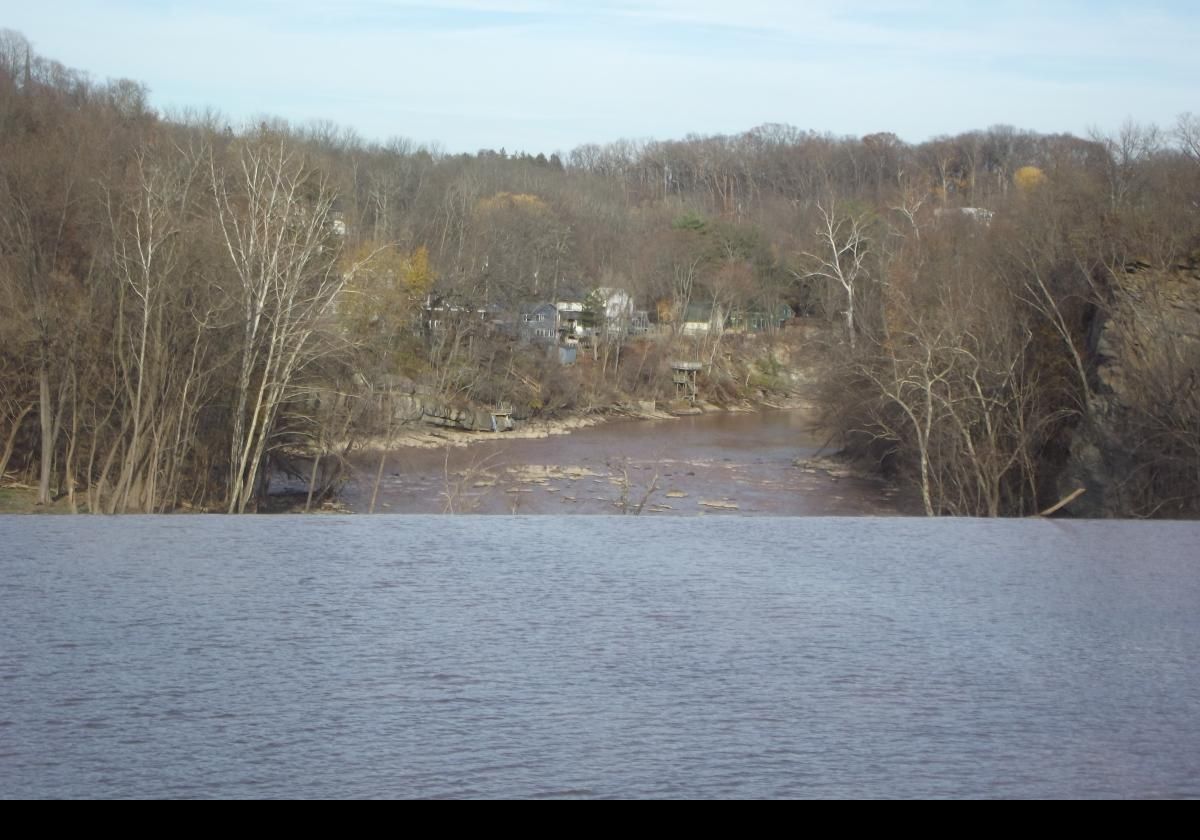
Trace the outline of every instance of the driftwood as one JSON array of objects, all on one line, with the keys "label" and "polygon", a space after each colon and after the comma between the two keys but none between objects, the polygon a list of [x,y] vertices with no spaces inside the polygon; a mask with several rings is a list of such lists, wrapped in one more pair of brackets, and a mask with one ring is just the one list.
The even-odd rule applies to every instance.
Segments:
[{"label": "driftwood", "polygon": [[1038,515],[1044,517],[1048,516],[1056,512],[1085,493],[1086,489],[1080,487],[1050,507],[1040,512]]}]

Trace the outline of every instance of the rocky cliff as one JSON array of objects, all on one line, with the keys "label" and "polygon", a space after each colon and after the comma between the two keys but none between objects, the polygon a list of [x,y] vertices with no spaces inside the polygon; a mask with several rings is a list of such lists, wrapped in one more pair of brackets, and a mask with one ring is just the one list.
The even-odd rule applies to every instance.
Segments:
[{"label": "rocky cliff", "polygon": [[1088,413],[1072,440],[1070,458],[1059,485],[1064,492],[1082,485],[1089,492],[1070,508],[1077,516],[1107,516],[1194,515],[1200,512],[1200,372],[1200,261],[1193,259],[1165,271],[1142,263],[1131,264],[1112,284],[1109,303],[1095,325],[1090,355],[1095,380]]},{"label": "rocky cliff", "polygon": [[473,405],[455,406],[425,389],[406,383],[392,387],[391,398],[395,421],[402,423],[423,423],[436,426],[471,431],[507,431],[513,427],[512,417],[508,416],[495,416],[489,408]]}]

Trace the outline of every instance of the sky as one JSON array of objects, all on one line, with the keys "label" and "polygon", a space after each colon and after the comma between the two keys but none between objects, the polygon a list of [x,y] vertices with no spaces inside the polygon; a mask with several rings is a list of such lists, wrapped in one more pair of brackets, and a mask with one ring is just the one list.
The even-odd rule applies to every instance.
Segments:
[{"label": "sky", "polygon": [[620,139],[671,139],[693,134],[739,133],[767,122],[841,135],[891,131],[910,142],[1004,123],[1044,133],[1113,131],[1128,119],[1170,126],[1182,112],[1200,112],[1200,2],[1123,2],[1104,0],[949,2],[942,0],[498,0],[179,0],[0,0],[0,27],[22,32],[39,54],[90,73],[96,80],[127,77],[148,85],[151,104],[160,110],[215,108],[236,125],[266,114],[301,123],[324,119],[353,129],[369,142],[403,137],[456,154],[486,148],[548,153]]}]

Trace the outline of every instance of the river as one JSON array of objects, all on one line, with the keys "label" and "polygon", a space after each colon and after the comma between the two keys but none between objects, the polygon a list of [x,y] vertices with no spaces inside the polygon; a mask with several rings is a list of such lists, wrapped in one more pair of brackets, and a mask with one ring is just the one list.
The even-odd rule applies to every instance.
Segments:
[{"label": "river", "polygon": [[[632,513],[640,509],[644,515],[759,515],[792,516],[881,515],[917,512],[916,501],[885,483],[803,464],[819,454],[825,441],[813,431],[811,419],[801,411],[772,410],[760,412],[720,412],[660,420],[617,420],[551,437],[531,439],[484,434],[471,446],[438,449],[398,448],[388,455],[375,512],[410,513],[550,514],[555,515]],[[343,490],[340,500],[353,512],[368,511],[379,458],[372,455],[356,462],[358,479]]]},{"label": "river", "polygon": [[[564,436],[528,440],[502,436],[468,447],[391,452],[376,509],[410,515],[341,516],[0,517],[0,797],[1197,797],[1200,783],[1200,525],[1190,523],[940,520],[906,517],[913,505],[886,485],[802,465],[821,447],[798,412],[766,412],[603,424]],[[370,479],[346,489],[351,509],[367,510]],[[642,517],[565,515],[631,512],[641,506]]]},{"label": "river", "polygon": [[1190,523],[933,520],[899,517],[410,516],[0,517],[0,797],[1200,797],[1200,526]]}]

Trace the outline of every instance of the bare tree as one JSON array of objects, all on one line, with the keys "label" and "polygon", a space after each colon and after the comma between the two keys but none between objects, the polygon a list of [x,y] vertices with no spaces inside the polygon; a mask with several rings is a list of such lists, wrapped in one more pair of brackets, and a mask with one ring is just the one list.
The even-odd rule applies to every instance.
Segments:
[{"label": "bare tree", "polygon": [[209,172],[219,227],[235,279],[242,334],[230,443],[229,513],[244,512],[255,495],[259,473],[279,408],[288,397],[294,378],[312,358],[311,339],[354,269],[341,273],[336,265],[341,241],[333,230],[331,214],[335,196],[326,179],[282,140],[266,137],[245,143],[237,153],[228,177],[210,153]]},{"label": "bare tree", "polygon": [[56,419],[61,406],[54,400],[57,389],[52,381],[64,363],[58,345],[62,336],[60,296],[72,279],[61,270],[60,254],[69,244],[71,222],[78,211],[80,187],[71,141],[65,136],[68,130],[65,126],[48,137],[22,138],[25,142],[10,146],[0,160],[0,256],[3,260],[3,279],[9,281],[6,293],[17,300],[33,328],[33,352],[37,360],[38,406],[40,437],[38,504],[49,504],[52,466],[58,437]]},{"label": "bare tree", "polygon": [[870,251],[870,242],[867,232],[868,221],[865,214],[839,213],[835,202],[830,200],[828,210],[821,203],[817,205],[821,221],[816,233],[821,253],[804,252],[803,256],[809,263],[810,268],[806,276],[810,278],[822,278],[839,286],[845,293],[845,307],[843,311],[849,342],[852,350],[856,343],[856,295],[868,277],[866,262]]},{"label": "bare tree", "polygon": [[[497,451],[485,456],[474,456],[457,471],[451,470],[451,448],[449,444],[445,448],[443,471],[443,513],[450,514],[474,512],[483,503],[483,498],[494,485],[494,477],[490,472],[505,453]],[[487,486],[483,493],[473,493],[472,490],[482,484]]]},{"label": "bare tree", "polygon": [[[649,481],[642,485],[635,483],[630,474],[631,463],[628,457],[607,460],[606,464],[612,476],[611,480],[616,484],[619,490],[619,498],[613,503],[623,515],[641,515],[652,497],[659,489],[659,470],[657,461]],[[637,498],[633,498],[635,489],[637,493]]]},{"label": "bare tree", "polygon": [[1200,166],[1200,115],[1185,113],[1179,117],[1175,131],[1175,136],[1183,153],[1193,162]]},{"label": "bare tree", "polygon": [[1090,138],[1105,150],[1105,173],[1108,184],[1110,207],[1115,212],[1125,207],[1143,187],[1146,173],[1143,163],[1161,149],[1162,135],[1154,124],[1143,126],[1127,119],[1115,135],[1106,135],[1094,130],[1090,133]]},{"label": "bare tree", "polygon": [[[200,408],[210,395],[207,391],[213,365],[214,302],[203,293],[203,282],[192,273],[180,271],[187,254],[186,227],[190,222],[201,177],[198,158],[173,148],[158,154],[144,146],[133,153],[128,189],[106,184],[105,203],[112,244],[112,269],[117,286],[115,364],[117,379],[113,392],[121,399],[124,420],[110,445],[120,451],[118,471],[108,504],[109,512],[133,509],[149,512],[172,503],[183,472],[183,463],[193,448]],[[93,502],[97,504],[107,477],[107,469],[100,474]]]}]

